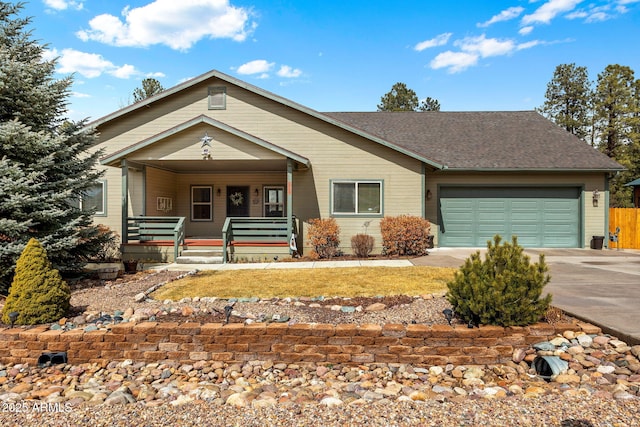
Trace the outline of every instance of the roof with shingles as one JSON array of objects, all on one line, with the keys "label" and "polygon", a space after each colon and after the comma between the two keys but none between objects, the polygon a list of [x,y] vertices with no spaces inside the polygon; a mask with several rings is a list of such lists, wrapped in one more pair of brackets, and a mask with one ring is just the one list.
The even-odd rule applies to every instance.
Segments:
[{"label": "roof with shingles", "polygon": [[476,170],[623,170],[621,165],[534,111],[506,111],[502,112],[336,112],[323,114],[369,134],[390,142],[451,169]]}]

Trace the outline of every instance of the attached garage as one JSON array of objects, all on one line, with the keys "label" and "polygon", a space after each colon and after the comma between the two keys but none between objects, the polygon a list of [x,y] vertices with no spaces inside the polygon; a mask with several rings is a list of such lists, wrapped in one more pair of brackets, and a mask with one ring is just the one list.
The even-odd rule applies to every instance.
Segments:
[{"label": "attached garage", "polygon": [[467,187],[444,186],[439,189],[439,245],[443,247],[482,247],[497,234],[509,241],[514,234],[522,246],[540,248],[569,248],[582,247],[581,236],[581,212],[580,205],[581,189],[577,187]]}]

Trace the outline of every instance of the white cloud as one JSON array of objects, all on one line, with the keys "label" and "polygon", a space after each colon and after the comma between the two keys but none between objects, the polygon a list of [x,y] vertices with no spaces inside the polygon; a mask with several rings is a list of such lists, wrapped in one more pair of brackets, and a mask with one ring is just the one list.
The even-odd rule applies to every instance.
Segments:
[{"label": "white cloud", "polygon": [[529,34],[533,31],[534,27],[532,26],[524,26],[526,27],[522,27],[518,32],[519,34],[524,36]]},{"label": "white cloud", "polygon": [[531,48],[545,43],[538,40],[535,40],[527,42],[518,44],[516,47],[516,50],[522,50]]},{"label": "white cloud", "polygon": [[132,76],[139,74],[133,65],[126,64],[122,66],[109,71],[107,72],[110,74],[114,76],[115,77],[123,79],[127,79]]},{"label": "white cloud", "polygon": [[277,74],[278,76],[288,78],[295,78],[299,77],[302,73],[303,72],[299,69],[295,69],[291,67],[286,65],[282,65],[278,71]]},{"label": "white cloud", "polygon": [[244,8],[231,6],[228,0],[182,0],[178,2],[174,0],[156,0],[146,5],[135,8],[125,7],[122,12],[124,20],[109,14],[98,15],[89,22],[90,29],[77,32],[77,36],[84,41],[92,40],[115,46],[144,47],[157,44],[163,44],[175,50],[187,50],[202,38],[228,38],[242,42],[256,27],[255,23],[250,22],[250,11]]},{"label": "white cloud", "polygon": [[43,2],[48,8],[59,11],[69,9],[69,8],[77,10],[83,10],[83,1],[65,0],[43,0]]},{"label": "white cloud", "polygon": [[133,65],[126,64],[122,66],[117,66],[111,62],[103,58],[102,55],[83,52],[72,49],[65,49],[59,54],[55,49],[49,54],[54,57],[58,57],[58,72],[65,74],[72,73],[77,73],[87,78],[95,78],[104,74],[108,74],[121,79],[127,79],[134,75],[140,74]]},{"label": "white cloud", "polygon": [[162,78],[167,76],[164,73],[160,72],[154,72],[152,73],[147,73],[145,76],[145,77],[150,78]]},{"label": "white cloud", "polygon": [[522,18],[522,22],[523,26],[539,23],[547,24],[558,15],[562,13],[574,10],[578,4],[584,0],[549,0],[541,6],[532,14],[526,15]]},{"label": "white cloud", "polygon": [[462,52],[457,52],[447,51],[437,55],[430,63],[430,67],[434,69],[447,68],[449,73],[455,73],[463,71],[468,68],[477,64],[479,57],[477,54]]},{"label": "white cloud", "polygon": [[422,51],[429,48],[446,45],[453,33],[443,33],[431,39],[423,41],[419,43],[414,46],[414,50],[418,51]]},{"label": "white cloud", "polygon": [[640,0],[622,0],[612,4],[607,4],[599,6],[593,4],[589,4],[586,9],[577,10],[567,15],[567,19],[582,19],[587,23],[599,22],[615,18],[623,14],[628,13],[629,9],[625,6],[628,4],[636,3]]},{"label": "white cloud", "polygon": [[498,22],[507,21],[513,19],[517,17],[524,11],[524,7],[511,7],[505,10],[504,10],[497,15],[493,16],[492,18],[485,22],[477,24],[478,27],[487,27],[493,24]]},{"label": "white cloud", "polygon": [[[253,60],[242,65],[237,68],[238,74],[244,75],[261,74],[267,73],[274,67],[275,63],[264,60]],[[265,78],[264,76],[260,78]]]},{"label": "white cloud", "polygon": [[467,37],[461,40],[456,41],[455,45],[461,48],[464,52],[475,53],[483,57],[487,57],[504,55],[512,52],[515,48],[515,44],[513,40],[500,40],[493,38],[487,39],[485,35],[474,37]]},{"label": "white cloud", "polygon": [[71,95],[72,97],[79,98],[91,98],[91,95],[84,93],[76,92],[72,92]]},{"label": "white cloud", "polygon": [[543,44],[543,42],[536,40],[518,44],[514,40],[510,39],[501,40],[494,38],[487,38],[484,34],[476,37],[468,37],[454,42],[455,47],[461,48],[459,52],[448,51],[438,54],[430,63],[430,67],[434,69],[447,68],[449,73],[455,73],[463,71],[470,67],[477,65],[479,60],[483,58],[508,55],[514,52],[531,48],[538,45]]}]

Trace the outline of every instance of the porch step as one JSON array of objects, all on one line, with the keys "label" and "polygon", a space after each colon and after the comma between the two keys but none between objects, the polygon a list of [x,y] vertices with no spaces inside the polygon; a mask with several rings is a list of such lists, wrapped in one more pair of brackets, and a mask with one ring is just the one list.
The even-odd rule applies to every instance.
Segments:
[{"label": "porch step", "polygon": [[218,249],[186,249],[182,251],[181,256],[190,257],[222,257],[222,251],[219,247]]},{"label": "porch step", "polygon": [[176,259],[176,263],[181,264],[220,264],[223,262],[222,251],[220,250],[194,250],[190,249],[188,250],[184,250],[181,255]]},{"label": "porch step", "polygon": [[183,256],[179,256],[176,261],[177,264],[222,264],[223,260],[222,256],[209,257],[201,256],[189,256],[187,257]]}]

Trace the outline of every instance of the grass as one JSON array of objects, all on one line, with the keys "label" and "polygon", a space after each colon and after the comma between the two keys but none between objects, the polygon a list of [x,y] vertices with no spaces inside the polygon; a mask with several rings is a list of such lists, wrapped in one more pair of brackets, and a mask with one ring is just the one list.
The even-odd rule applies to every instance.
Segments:
[{"label": "grass", "polygon": [[206,271],[169,283],[152,294],[153,298],[159,300],[177,300],[187,297],[208,297],[231,298],[253,297],[268,298],[334,296],[346,297],[369,296],[404,295],[414,296],[445,291],[447,282],[453,279],[455,268],[414,266],[412,267],[360,267],[338,268],[295,269],[245,270]]}]

